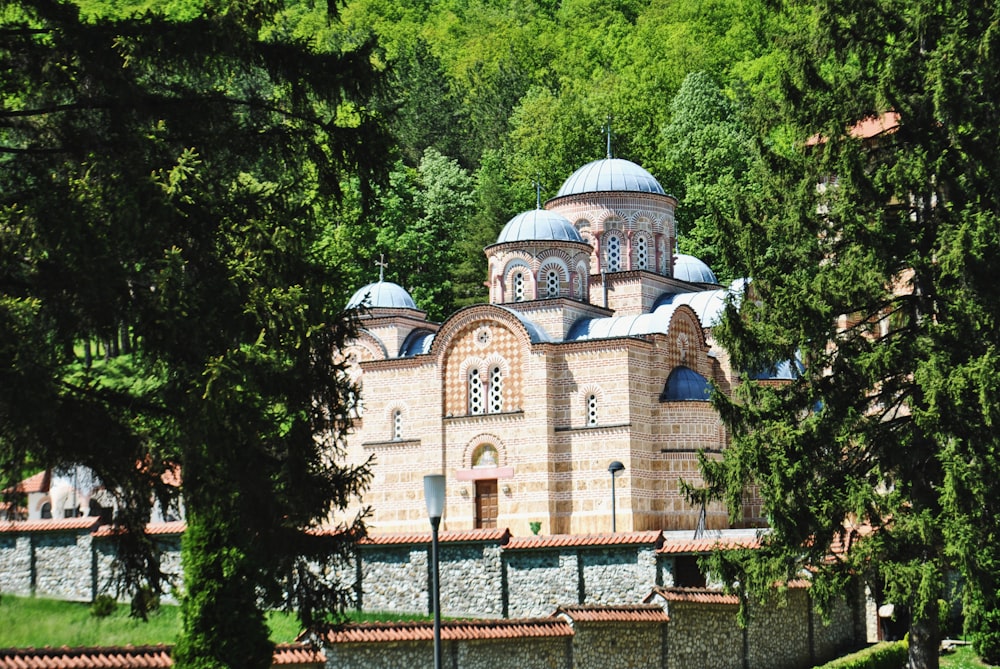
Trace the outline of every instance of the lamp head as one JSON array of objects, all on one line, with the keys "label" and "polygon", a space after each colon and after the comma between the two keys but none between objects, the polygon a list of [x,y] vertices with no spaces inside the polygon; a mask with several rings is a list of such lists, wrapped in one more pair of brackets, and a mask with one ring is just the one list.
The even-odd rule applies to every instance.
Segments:
[{"label": "lamp head", "polygon": [[617,461],[612,461],[609,465],[608,470],[612,477],[616,475],[620,472],[625,470],[625,466],[621,462],[616,460]]},{"label": "lamp head", "polygon": [[424,475],[424,491],[426,504],[429,517],[440,519],[443,515],[445,499],[445,476],[440,474]]}]

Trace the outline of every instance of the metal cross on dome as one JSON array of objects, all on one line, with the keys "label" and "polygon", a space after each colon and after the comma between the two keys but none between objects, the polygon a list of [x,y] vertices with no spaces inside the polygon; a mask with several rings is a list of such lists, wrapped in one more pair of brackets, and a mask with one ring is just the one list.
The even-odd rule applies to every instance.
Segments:
[{"label": "metal cross on dome", "polygon": [[612,141],[613,133],[611,124],[613,117],[608,115],[605,123],[602,127],[602,131],[606,136],[607,153],[606,156],[609,160],[613,157],[612,152]]},{"label": "metal cross on dome", "polygon": [[384,260],[384,253],[381,253],[379,261],[374,262],[379,268],[379,282],[384,282],[384,271],[388,264]]}]

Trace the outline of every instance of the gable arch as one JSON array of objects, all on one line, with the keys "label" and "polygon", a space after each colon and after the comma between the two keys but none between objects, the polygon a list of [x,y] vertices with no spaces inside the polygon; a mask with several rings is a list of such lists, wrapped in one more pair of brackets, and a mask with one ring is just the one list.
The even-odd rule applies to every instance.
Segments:
[{"label": "gable arch", "polygon": [[508,462],[508,457],[507,450],[502,440],[498,436],[491,433],[481,433],[467,442],[462,454],[462,469],[472,469],[475,465],[477,453],[484,446],[489,446],[496,450],[497,467],[506,466]]}]

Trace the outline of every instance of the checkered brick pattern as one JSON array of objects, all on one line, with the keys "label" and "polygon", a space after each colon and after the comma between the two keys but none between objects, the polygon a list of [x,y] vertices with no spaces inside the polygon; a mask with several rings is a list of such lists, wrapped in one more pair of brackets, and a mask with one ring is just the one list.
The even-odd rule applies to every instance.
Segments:
[{"label": "checkered brick pattern", "polygon": [[[472,358],[480,364],[480,378],[488,378],[488,366],[503,359],[506,363],[503,381],[503,412],[513,411],[522,408],[523,398],[523,377],[522,344],[514,334],[494,321],[476,321],[466,326],[454,339],[445,359],[444,373],[445,389],[445,412],[449,415],[463,415],[468,413],[468,373],[471,367],[462,363]],[[489,329],[489,342],[485,347],[477,341],[477,335],[481,335],[481,329],[485,324]]]}]

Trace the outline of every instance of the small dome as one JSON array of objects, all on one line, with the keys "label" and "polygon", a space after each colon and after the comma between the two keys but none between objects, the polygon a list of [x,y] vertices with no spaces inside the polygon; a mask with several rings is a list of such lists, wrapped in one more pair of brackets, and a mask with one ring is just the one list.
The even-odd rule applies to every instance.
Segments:
[{"label": "small dome", "polygon": [[678,366],[672,371],[667,380],[665,389],[661,397],[661,401],[708,401],[710,397],[710,388],[706,378],[693,370],[685,366]]},{"label": "small dome", "polygon": [[536,209],[519,214],[510,220],[504,227],[498,236],[497,243],[538,240],[551,240],[583,242],[582,238],[570,221],[561,215],[554,212],[542,209]]},{"label": "small dome", "polygon": [[706,283],[717,284],[717,278],[707,264],[695,257],[690,255],[678,254],[674,260],[673,277],[677,279],[692,283]]},{"label": "small dome", "polygon": [[368,308],[400,308],[417,309],[415,302],[408,292],[396,283],[380,281],[365,286],[358,290],[352,297],[347,305],[349,309],[364,306]]},{"label": "small dome", "polygon": [[623,191],[640,192],[664,195],[665,193],[662,187],[650,173],[638,165],[625,159],[608,158],[591,162],[575,171],[561,186],[556,197],[595,192]]}]

